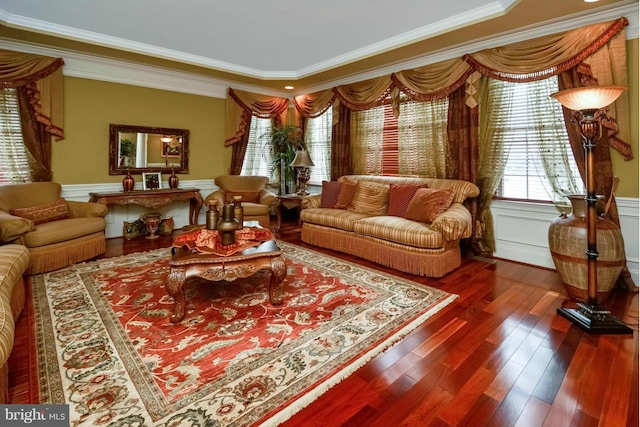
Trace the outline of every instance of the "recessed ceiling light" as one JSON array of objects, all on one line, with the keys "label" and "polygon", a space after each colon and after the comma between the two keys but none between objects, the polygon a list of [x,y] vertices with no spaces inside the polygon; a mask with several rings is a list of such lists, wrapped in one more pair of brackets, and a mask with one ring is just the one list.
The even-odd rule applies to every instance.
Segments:
[{"label": "recessed ceiling light", "polygon": [[600,0],[584,0],[584,2],[590,3],[592,2],[596,2]]},{"label": "recessed ceiling light", "polygon": [[288,85],[284,87],[286,90],[293,90],[294,88],[294,86]]}]

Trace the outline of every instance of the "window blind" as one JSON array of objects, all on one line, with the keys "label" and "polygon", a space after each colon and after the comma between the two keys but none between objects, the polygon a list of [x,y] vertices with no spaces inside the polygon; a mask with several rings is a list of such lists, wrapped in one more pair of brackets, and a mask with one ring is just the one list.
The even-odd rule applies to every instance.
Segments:
[{"label": "window blind", "polygon": [[490,79],[489,86],[492,101],[489,126],[493,127],[494,136],[505,142],[505,149],[508,153],[504,175],[495,195],[506,198],[561,202],[562,194],[580,193],[584,190],[573,155],[571,151],[560,104],[548,96],[558,90],[556,76],[548,79],[526,83],[513,83],[494,80]]},{"label": "window blind", "polygon": [[31,181],[26,147],[23,140],[21,123],[19,113],[18,100],[15,88],[0,89],[0,184],[27,182]]},{"label": "window blind", "polygon": [[308,118],[305,131],[305,142],[311,158],[315,166],[310,169],[310,178],[309,183],[314,184],[321,184],[323,180],[330,180],[331,173],[330,169],[331,163],[332,114],[332,108],[330,107],[325,113],[315,118]]}]

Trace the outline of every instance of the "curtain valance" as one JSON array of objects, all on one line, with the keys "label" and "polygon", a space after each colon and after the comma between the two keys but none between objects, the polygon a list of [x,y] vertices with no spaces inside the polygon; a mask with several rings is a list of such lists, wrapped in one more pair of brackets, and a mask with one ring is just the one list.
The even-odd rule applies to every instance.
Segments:
[{"label": "curtain valance", "polygon": [[616,20],[591,25],[559,34],[547,36],[468,54],[462,58],[468,62],[477,70],[485,75],[498,80],[517,82],[526,82],[548,78],[575,67],[606,44],[629,23],[625,17]]},{"label": "curtain valance", "polygon": [[248,130],[251,116],[263,118],[271,118],[275,119],[277,123],[284,123],[286,119],[286,115],[290,99],[258,94],[237,90],[229,88],[226,103],[225,146],[231,145],[241,140],[244,135]]},{"label": "curtain valance", "polygon": [[376,78],[367,80],[360,82],[338,86],[333,89],[340,102],[353,111],[363,111],[383,104],[384,100],[389,94],[393,88],[391,76],[383,76]]},{"label": "curtain valance", "polygon": [[62,67],[64,63],[63,58],[55,58],[0,49],[0,88],[25,88],[28,95],[28,100],[37,121],[43,124],[47,133],[55,136],[56,140],[60,140],[64,138],[63,127],[63,84]]},{"label": "curtain valance", "polygon": [[409,70],[405,70],[392,74],[391,78],[394,84],[404,93],[411,98],[418,101],[431,101],[445,97],[452,93],[465,83],[465,81],[474,71],[469,63],[468,63],[461,58],[457,58]]}]

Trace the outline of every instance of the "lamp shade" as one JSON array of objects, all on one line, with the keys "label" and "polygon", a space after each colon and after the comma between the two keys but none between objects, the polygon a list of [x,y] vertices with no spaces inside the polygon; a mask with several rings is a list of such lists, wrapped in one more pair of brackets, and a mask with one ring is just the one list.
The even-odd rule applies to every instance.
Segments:
[{"label": "lamp shade", "polygon": [[623,86],[591,86],[569,89],[557,92],[550,95],[561,103],[566,108],[577,111],[586,110],[595,110],[603,108],[614,102],[627,88]]},{"label": "lamp shade", "polygon": [[290,166],[295,167],[311,167],[315,165],[309,155],[308,151],[304,150],[298,150],[295,157],[292,162]]}]

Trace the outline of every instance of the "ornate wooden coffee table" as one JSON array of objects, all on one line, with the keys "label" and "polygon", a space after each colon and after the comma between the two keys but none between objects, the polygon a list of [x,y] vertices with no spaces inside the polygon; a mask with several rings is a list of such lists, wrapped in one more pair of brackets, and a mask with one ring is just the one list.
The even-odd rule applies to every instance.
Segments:
[{"label": "ornate wooden coffee table", "polygon": [[216,254],[204,252],[193,252],[183,248],[172,248],[172,258],[170,262],[170,271],[166,286],[167,292],[176,302],[174,312],[171,317],[171,322],[179,322],[185,317],[186,307],[185,296],[183,287],[187,278],[194,277],[200,277],[210,281],[234,280],[240,278],[247,278],[262,270],[272,270],[269,288],[269,297],[272,305],[282,305],[282,295],[279,287],[286,275],[287,270],[281,249],[277,246],[275,241],[271,240],[228,256],[221,256]]}]

